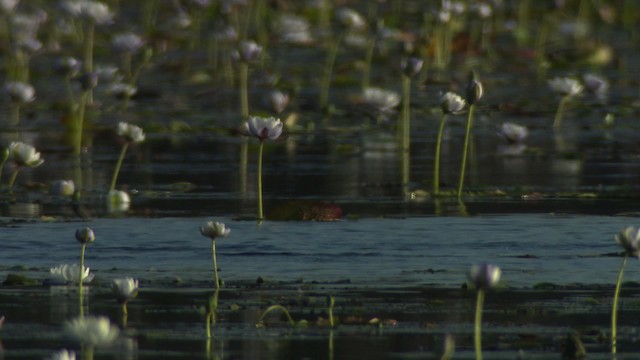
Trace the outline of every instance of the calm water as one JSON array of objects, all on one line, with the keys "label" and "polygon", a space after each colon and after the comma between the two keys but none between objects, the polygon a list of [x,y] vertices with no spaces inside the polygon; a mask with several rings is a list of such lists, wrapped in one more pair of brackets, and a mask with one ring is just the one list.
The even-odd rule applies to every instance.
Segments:
[{"label": "calm water", "polygon": [[[254,221],[233,221],[228,218],[215,218],[226,223],[232,230],[230,237],[218,241],[219,265],[222,277],[228,281],[251,281],[260,278],[276,281],[335,282],[349,281],[354,284],[387,286],[431,284],[456,287],[466,281],[465,273],[472,264],[485,261],[500,265],[504,270],[504,284],[516,287],[527,287],[542,282],[561,284],[609,284],[616,279],[620,258],[608,255],[620,251],[612,236],[625,226],[637,224],[636,218],[627,217],[553,214],[519,214],[515,215],[483,215],[464,217],[369,218],[326,223],[310,222],[266,222],[258,227]],[[2,274],[20,267],[29,268],[25,275],[45,279],[49,268],[64,263],[78,263],[79,247],[74,238],[75,229],[87,224],[95,230],[98,240],[87,249],[86,262],[96,273],[97,278],[108,282],[112,277],[126,275],[138,277],[145,283],[169,282],[178,277],[187,282],[212,281],[210,241],[199,234],[199,227],[209,218],[143,218],[97,219],[88,223],[70,222],[47,223],[37,222],[17,223],[5,228],[2,235],[3,249],[0,258]],[[628,275],[631,280],[634,274],[632,270]]]}]

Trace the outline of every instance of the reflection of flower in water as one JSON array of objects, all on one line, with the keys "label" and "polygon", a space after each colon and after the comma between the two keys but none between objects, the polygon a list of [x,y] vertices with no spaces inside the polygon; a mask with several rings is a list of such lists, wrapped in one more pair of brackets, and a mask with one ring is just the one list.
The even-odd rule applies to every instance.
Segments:
[{"label": "reflection of flower in water", "polygon": [[[76,283],[79,277],[80,267],[78,264],[68,265],[70,264],[64,264],[50,269],[50,274],[53,281],[64,283]],[[82,282],[86,284],[91,282],[94,278],[94,275],[90,271],[90,267],[83,267],[82,276]]]},{"label": "reflection of flower in water", "polygon": [[528,147],[524,144],[520,143],[512,143],[508,144],[502,144],[498,146],[497,152],[499,155],[506,156],[512,156],[521,155],[527,148]]},{"label": "reflection of flower in water", "polygon": [[80,317],[70,321],[65,324],[65,332],[74,339],[88,346],[99,346],[112,344],[118,336],[118,329],[110,323],[109,319],[105,317],[98,317],[88,316],[86,317]]},{"label": "reflection of flower in water", "polygon": [[107,196],[107,207],[109,213],[120,212],[124,212],[129,210],[131,202],[130,197],[127,192],[123,191],[115,190],[110,190]]}]

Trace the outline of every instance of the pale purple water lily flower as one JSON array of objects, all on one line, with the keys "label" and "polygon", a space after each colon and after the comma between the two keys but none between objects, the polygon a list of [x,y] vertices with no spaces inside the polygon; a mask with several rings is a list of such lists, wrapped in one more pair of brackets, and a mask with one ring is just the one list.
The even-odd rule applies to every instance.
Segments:
[{"label": "pale purple water lily flower", "polygon": [[283,125],[281,121],[273,117],[268,118],[264,118],[256,116],[250,116],[249,120],[245,124],[245,129],[248,135],[255,137],[262,141],[266,139],[276,140],[281,134],[283,129]]},{"label": "pale purple water lily flower", "polygon": [[597,75],[593,74],[584,74],[583,77],[583,83],[586,90],[590,93],[594,95],[599,98],[605,98],[609,89],[609,83],[603,78]]},{"label": "pale purple water lily flower", "polygon": [[233,53],[233,57],[241,61],[246,62],[251,62],[256,61],[259,57],[262,51],[262,47],[254,41],[250,40],[244,40],[239,43],[237,50]]},{"label": "pale purple water lily flower", "polygon": [[289,95],[282,92],[278,90],[274,90],[269,93],[269,97],[268,99],[271,106],[276,113],[280,113],[285,110],[285,109],[289,103]]}]

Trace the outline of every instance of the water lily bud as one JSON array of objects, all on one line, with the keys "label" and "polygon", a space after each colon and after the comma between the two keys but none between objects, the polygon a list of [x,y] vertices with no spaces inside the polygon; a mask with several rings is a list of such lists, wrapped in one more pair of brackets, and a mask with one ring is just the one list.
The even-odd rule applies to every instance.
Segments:
[{"label": "water lily bud", "polygon": [[571,78],[565,77],[563,78],[557,77],[553,79],[547,81],[550,88],[558,94],[562,96],[574,96],[582,93],[583,87],[578,80]]},{"label": "water lily bud", "polygon": [[484,263],[480,265],[476,265],[472,267],[469,273],[469,280],[474,284],[477,289],[481,289],[485,290],[494,287],[499,282],[501,274],[501,269],[494,265]]},{"label": "water lily bud", "polygon": [[401,66],[404,74],[409,77],[412,77],[416,75],[421,71],[423,64],[423,60],[419,58],[415,57],[412,57],[414,56],[403,59]]},{"label": "water lily bud", "polygon": [[274,111],[279,114],[286,108],[289,102],[289,96],[278,90],[273,90],[269,95],[269,101]]},{"label": "water lily bud", "polygon": [[482,97],[483,93],[483,88],[481,82],[476,79],[475,75],[472,71],[469,76],[469,80],[467,85],[466,94],[466,100],[469,105],[473,105]]},{"label": "water lily bud", "polygon": [[86,228],[81,228],[76,230],[75,236],[77,241],[84,245],[95,242],[95,235],[92,229],[88,227],[84,227]]},{"label": "water lily bud", "polygon": [[218,222],[210,221],[203,225],[200,229],[201,233],[203,236],[211,238],[212,240],[218,237],[227,237],[231,230],[226,228],[224,223]]},{"label": "water lily bud", "polygon": [[235,54],[238,59],[239,60],[247,63],[255,61],[258,59],[262,51],[262,47],[257,44],[257,43],[253,41],[245,40],[246,41],[241,41]]},{"label": "water lily bud", "polygon": [[84,91],[88,91],[96,87],[98,83],[98,77],[96,73],[94,72],[90,72],[83,74],[79,79],[80,85],[81,83],[81,87]]},{"label": "water lily bud", "polygon": [[72,196],[75,192],[75,185],[73,180],[57,180],[52,183],[50,190],[50,194],[54,196]]},{"label": "water lily bud", "polygon": [[72,57],[65,57],[56,60],[54,64],[54,68],[55,72],[63,76],[73,77],[77,75],[81,68],[81,62],[76,59]]}]

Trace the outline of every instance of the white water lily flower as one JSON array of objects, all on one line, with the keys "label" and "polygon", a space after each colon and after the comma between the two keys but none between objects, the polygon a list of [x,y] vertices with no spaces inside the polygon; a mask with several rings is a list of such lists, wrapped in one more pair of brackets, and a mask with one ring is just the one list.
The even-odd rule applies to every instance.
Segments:
[{"label": "white water lily flower", "polygon": [[442,96],[440,100],[440,104],[442,111],[446,114],[458,114],[462,111],[466,104],[465,100],[458,95],[452,92],[447,92]]},{"label": "white water lily flower", "polygon": [[400,104],[401,100],[400,95],[396,92],[392,90],[388,90],[374,87],[371,87],[364,90],[363,97],[364,102],[369,105],[372,106],[382,113],[387,113],[392,111],[396,107]]},{"label": "white water lily flower", "polygon": [[637,228],[629,226],[624,229],[618,234],[614,238],[617,243],[622,247],[629,256],[637,257],[640,258],[640,228]]},{"label": "white water lily flower", "polygon": [[278,90],[274,90],[269,93],[269,102],[271,106],[276,113],[281,113],[287,106],[289,102],[289,98],[288,94],[286,94]]},{"label": "white water lily flower", "polygon": [[76,360],[76,357],[75,352],[71,351],[67,351],[65,348],[65,350],[61,350],[53,354],[49,357],[45,359],[49,360]]},{"label": "white water lily flower", "polygon": [[114,16],[107,5],[98,1],[83,0],[80,2],[79,15],[94,22],[99,25],[103,25],[111,23]]},{"label": "white water lily flower", "polygon": [[129,210],[131,202],[129,194],[127,192],[118,190],[111,190],[107,195],[107,207],[110,212],[123,212]]},{"label": "white water lily flower", "polygon": [[122,303],[125,303],[131,299],[135,298],[137,296],[139,288],[139,283],[137,279],[127,277],[125,278],[121,278],[113,279],[112,285],[112,289],[115,296],[118,301]]},{"label": "white water lily flower", "polygon": [[519,125],[512,123],[506,123],[502,124],[498,131],[498,135],[504,139],[511,143],[518,143],[525,139],[528,135],[528,129],[524,126]]},{"label": "white water lily flower", "polygon": [[283,129],[283,125],[281,121],[273,117],[268,118],[264,118],[256,116],[250,116],[249,120],[245,124],[245,128],[249,136],[254,136],[262,141],[266,139],[276,140],[281,134]]},{"label": "white water lily flower", "polygon": [[211,238],[212,240],[219,237],[227,237],[231,230],[226,228],[224,223],[218,222],[210,221],[204,224],[200,229],[201,233],[203,236]]},{"label": "white water lily flower", "polygon": [[9,156],[12,161],[18,166],[25,166],[33,168],[40,166],[44,161],[34,147],[28,144],[21,142],[12,142],[9,146]]},{"label": "white water lily flower", "polygon": [[355,30],[362,30],[366,28],[367,24],[364,18],[361,14],[354,10],[350,8],[341,8],[336,11],[336,16],[339,22],[344,26],[350,29]]},{"label": "white water lily flower", "polygon": [[[76,264],[71,265],[65,264],[50,269],[50,275],[56,280],[66,283],[77,283],[80,269],[80,265]],[[84,267],[82,274],[82,281],[84,284],[89,283],[94,279],[94,275],[90,271],[90,267]]]},{"label": "white water lily flower", "polygon": [[113,83],[109,85],[106,89],[107,94],[114,96],[117,98],[130,98],[137,93],[137,87],[129,84],[117,82],[118,83]]},{"label": "white water lily flower", "polygon": [[65,324],[65,332],[74,339],[88,346],[100,346],[112,344],[118,336],[118,328],[110,323],[109,318],[103,317],[86,316],[84,317],[80,317],[70,321]]},{"label": "white water lily flower", "polygon": [[129,142],[135,143],[139,143],[145,140],[145,135],[143,129],[135,125],[129,124],[125,122],[120,122],[118,125],[117,134],[125,138]]},{"label": "white water lily flower", "polygon": [[4,85],[4,91],[6,95],[11,102],[19,104],[23,104],[31,102],[35,100],[35,89],[29,84],[21,82],[9,82]]},{"label": "white water lily flower", "polygon": [[118,52],[124,52],[134,54],[140,50],[144,44],[143,39],[138,35],[130,32],[128,33],[118,34],[113,37],[112,41],[112,45],[114,49]]},{"label": "white water lily flower", "polygon": [[581,93],[583,89],[583,87],[578,80],[571,78],[565,77],[563,78],[557,77],[548,81],[548,84],[553,91],[562,96],[575,96]]},{"label": "white water lily flower", "polygon": [[501,269],[494,265],[484,263],[480,265],[475,265],[470,269],[469,276],[469,280],[474,284],[477,289],[481,289],[485,290],[494,287],[499,282],[501,274]]}]

